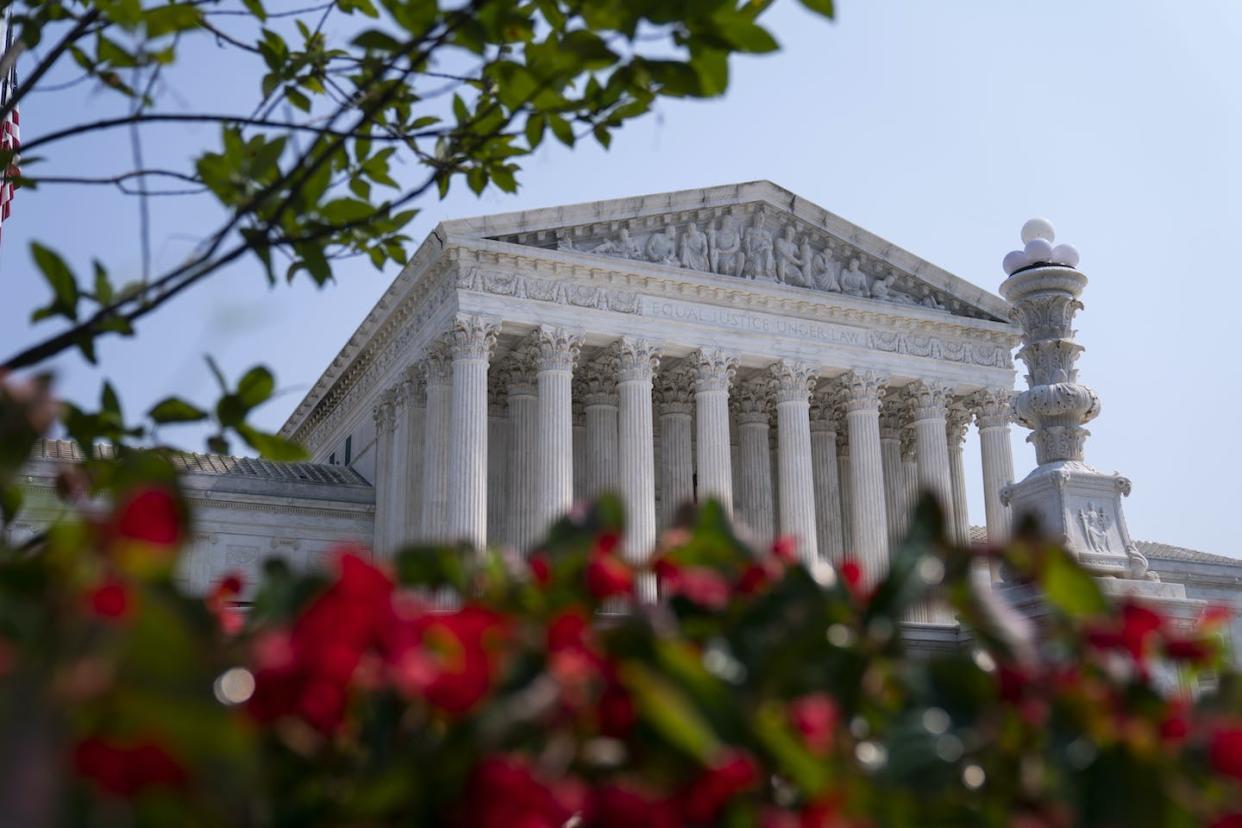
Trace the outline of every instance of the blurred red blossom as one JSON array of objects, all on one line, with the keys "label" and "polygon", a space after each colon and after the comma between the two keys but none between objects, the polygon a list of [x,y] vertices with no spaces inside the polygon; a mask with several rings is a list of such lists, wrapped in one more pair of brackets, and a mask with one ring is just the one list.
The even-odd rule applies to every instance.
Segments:
[{"label": "blurred red blossom", "polygon": [[91,736],[79,743],[74,750],[72,759],[74,768],[80,775],[93,781],[100,789],[120,797],[133,797],[153,787],[179,787],[188,781],[187,770],[156,741],[142,740],[122,743]]}]

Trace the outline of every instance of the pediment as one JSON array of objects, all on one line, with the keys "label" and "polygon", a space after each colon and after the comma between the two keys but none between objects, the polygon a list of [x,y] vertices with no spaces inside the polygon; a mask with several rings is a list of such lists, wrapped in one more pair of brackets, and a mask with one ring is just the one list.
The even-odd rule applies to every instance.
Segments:
[{"label": "pediment", "polygon": [[1007,322],[1008,306],[1002,299],[767,181],[759,182],[519,212],[449,222],[444,226],[451,233],[552,250],[652,264],[843,295],[871,301],[936,310],[959,316]]}]

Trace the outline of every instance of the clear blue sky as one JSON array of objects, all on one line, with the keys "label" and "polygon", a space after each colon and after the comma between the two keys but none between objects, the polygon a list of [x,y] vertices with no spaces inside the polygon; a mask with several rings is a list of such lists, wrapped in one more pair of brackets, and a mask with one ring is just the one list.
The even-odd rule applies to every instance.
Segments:
[{"label": "clear blue sky", "polygon": [[[418,239],[443,218],[767,178],[993,292],[1003,277],[999,264],[1026,217],[1044,215],[1082,252],[1082,268],[1091,280],[1079,320],[1082,376],[1103,398],[1103,413],[1091,428],[1087,459],[1103,471],[1120,470],[1135,482],[1126,512],[1134,536],[1242,556],[1234,534],[1242,450],[1236,427],[1242,392],[1235,347],[1242,296],[1234,244],[1242,218],[1242,6],[1230,0],[1185,3],[1060,0],[1056,2],[841,0],[837,23],[825,24],[785,1],[769,19],[785,50],[775,56],[734,62],[734,83],[726,98],[709,102],[665,103],[655,115],[618,136],[611,150],[545,148],[526,164],[520,195],[456,193],[443,203],[430,203],[413,228]],[[135,408],[172,392],[207,401],[213,386],[200,355],[211,351],[234,374],[259,360],[273,367],[286,393],[262,411],[261,423],[277,427],[394,277],[358,262],[337,268],[337,284],[319,292],[305,282],[268,291],[256,267],[238,268],[186,296],[143,327],[138,342],[107,345],[101,353]],[[136,204],[107,193],[44,189],[20,194],[0,250],[0,348],[5,354],[35,337],[26,317],[46,294],[25,253],[30,238],[51,241],[83,268],[96,255],[121,274],[137,272]],[[183,109],[177,98],[227,106],[248,68],[222,61],[206,43],[187,53],[193,70],[171,76],[166,109]],[[158,204],[153,238],[157,269],[174,265],[213,218],[210,211],[169,201]],[[82,86],[31,102],[22,113],[27,138],[103,109],[97,94]],[[58,170],[95,174],[129,168],[125,134],[57,149]],[[147,131],[147,150],[155,163],[180,164],[209,128],[174,127]],[[98,377],[74,359],[60,363],[60,391],[69,398],[97,395]],[[967,441],[973,522],[983,522],[976,437]],[[1035,460],[1015,427],[1015,462],[1021,477]]]}]

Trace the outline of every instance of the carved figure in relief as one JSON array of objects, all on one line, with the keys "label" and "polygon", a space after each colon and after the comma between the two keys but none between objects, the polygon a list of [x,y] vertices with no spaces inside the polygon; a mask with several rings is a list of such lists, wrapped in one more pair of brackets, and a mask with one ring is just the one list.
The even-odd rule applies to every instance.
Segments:
[{"label": "carved figure in relief", "polygon": [[644,259],[642,244],[631,238],[628,228],[622,226],[616,240],[607,239],[593,248],[589,252],[600,255],[610,255],[633,259]]},{"label": "carved figure in relief", "polygon": [[672,225],[668,225],[663,233],[653,233],[648,240],[646,246],[646,258],[652,262],[675,265],[678,263],[676,253],[677,242],[676,237],[676,228]]},{"label": "carved figure in relief", "polygon": [[871,297],[878,300],[904,304],[914,304],[916,300],[911,296],[898,290],[894,286],[896,279],[895,275],[891,273],[884,278],[876,280],[871,287]]},{"label": "carved figure in relief", "polygon": [[733,216],[727,214],[721,218],[719,228],[711,228],[708,235],[711,270],[719,274],[737,276],[741,274],[742,254],[741,249],[742,241]]},{"label": "carved figure in relief", "polygon": [[700,271],[707,271],[711,270],[709,256],[708,237],[700,230],[696,224],[691,223],[686,228],[681,237],[679,256],[682,267]]},{"label": "carved figure in relief", "polygon": [[743,241],[743,274],[752,279],[771,281],[776,279],[774,264],[773,237],[767,229],[765,219],[762,213],[757,213],[751,226],[746,229]]},{"label": "carved figure in relief", "polygon": [[796,286],[807,286],[803,270],[804,263],[799,246],[795,239],[795,227],[791,224],[787,224],[781,236],[774,241],[775,267],[777,281]]},{"label": "carved figure in relief", "polygon": [[841,292],[841,287],[837,272],[838,268],[828,249],[823,253],[813,253],[810,248],[809,242],[804,241],[803,250],[803,260],[807,279],[813,286],[825,291],[836,292]]},{"label": "carved figure in relief", "polygon": [[870,297],[870,288],[867,276],[860,268],[860,262],[858,258],[852,258],[846,271],[840,276],[840,285],[842,292],[852,296],[865,297]]},{"label": "carved figure in relief", "polygon": [[940,310],[944,309],[943,304],[940,303],[928,287],[924,287],[922,293],[919,304],[925,307]]},{"label": "carved figure in relief", "polygon": [[1109,544],[1108,531],[1112,524],[1111,519],[1101,507],[1088,504],[1086,508],[1079,511],[1079,517],[1083,527],[1088,546],[1094,553],[1105,554],[1109,552]]}]

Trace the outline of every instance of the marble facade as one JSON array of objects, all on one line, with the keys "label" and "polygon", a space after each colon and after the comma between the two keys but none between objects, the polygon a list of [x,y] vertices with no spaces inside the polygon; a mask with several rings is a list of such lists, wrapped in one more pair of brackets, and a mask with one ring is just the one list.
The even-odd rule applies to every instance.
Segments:
[{"label": "marble facade", "polygon": [[527,549],[576,498],[616,490],[626,503],[631,526],[625,552],[641,561],[682,502],[717,498],[760,539],[792,534],[804,559],[857,557],[872,579],[882,571],[919,487],[938,495],[963,538],[969,529],[960,446],[974,423],[982,440],[988,531],[1002,538],[1011,524],[999,490],[1012,481],[1008,411],[1015,378],[1011,352],[1021,336],[1004,301],[767,182],[754,183],[454,221],[439,224],[281,430],[309,447],[318,463],[339,455],[346,439],[364,448],[355,466],[376,484],[375,546],[383,554],[410,540],[484,541]]}]

